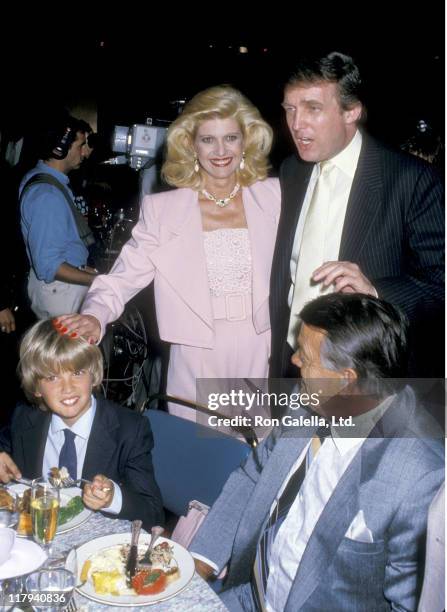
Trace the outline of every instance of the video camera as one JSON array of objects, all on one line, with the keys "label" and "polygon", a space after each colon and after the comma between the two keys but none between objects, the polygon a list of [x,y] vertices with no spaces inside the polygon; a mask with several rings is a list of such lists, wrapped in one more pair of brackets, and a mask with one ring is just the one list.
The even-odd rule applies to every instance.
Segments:
[{"label": "video camera", "polygon": [[166,139],[167,128],[165,127],[152,125],[152,119],[147,119],[145,124],[135,124],[131,127],[123,126],[115,126],[112,139],[112,152],[123,154],[108,160],[102,163],[115,165],[122,164],[128,164],[132,169],[140,170],[155,162],[161,151]]}]

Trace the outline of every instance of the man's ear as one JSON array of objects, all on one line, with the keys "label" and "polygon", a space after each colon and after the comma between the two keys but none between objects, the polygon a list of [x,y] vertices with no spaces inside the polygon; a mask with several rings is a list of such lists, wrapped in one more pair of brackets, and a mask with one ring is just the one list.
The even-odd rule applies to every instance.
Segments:
[{"label": "man's ear", "polygon": [[347,368],[343,370],[343,377],[351,382],[354,382],[358,378],[357,374],[354,369],[350,368]]},{"label": "man's ear", "polygon": [[353,107],[349,109],[344,111],[345,124],[349,124],[356,123],[360,118],[362,111],[362,103],[358,103],[353,106]]}]

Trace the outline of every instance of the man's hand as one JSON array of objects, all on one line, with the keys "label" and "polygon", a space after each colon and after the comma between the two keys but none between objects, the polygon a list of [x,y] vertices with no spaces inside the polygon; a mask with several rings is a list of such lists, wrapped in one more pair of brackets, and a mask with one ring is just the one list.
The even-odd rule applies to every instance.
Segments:
[{"label": "man's hand", "polygon": [[213,568],[201,560],[197,559],[194,559],[195,567],[196,571],[203,579],[207,581],[208,580],[214,575],[214,571]]},{"label": "man's hand", "polygon": [[10,482],[12,479],[21,478],[21,473],[17,466],[9,455],[4,452],[0,452],[0,481],[5,484]]},{"label": "man's hand", "polygon": [[8,307],[0,311],[0,328],[1,332],[10,334],[8,333],[15,331],[16,328],[15,323],[15,319],[13,313]]},{"label": "man's hand", "polygon": [[112,502],[114,494],[114,486],[112,481],[105,476],[100,474],[95,476],[91,485],[85,485],[82,498],[85,505],[93,510],[100,510],[109,506]]},{"label": "man's hand", "polygon": [[82,267],[76,267],[66,262],[62,262],[59,266],[55,274],[55,279],[70,284],[74,284],[86,286],[90,286],[95,278],[97,271],[86,266]]},{"label": "man's hand", "polygon": [[314,271],[312,275],[312,279],[317,282],[321,282],[324,287],[327,287],[333,283],[335,292],[350,293],[362,293],[378,297],[377,291],[366,276],[363,274],[358,265],[351,262],[339,261],[330,261],[325,263]]},{"label": "man's hand", "polygon": [[86,265],[82,267],[82,271],[83,270],[88,273],[95,276],[98,274],[98,270],[89,266]]},{"label": "man's hand", "polygon": [[92,344],[98,342],[101,334],[101,329],[99,321],[93,315],[83,315],[74,314],[70,315],[64,315],[55,319],[55,323],[58,327],[59,333],[73,334],[84,337],[89,342]]}]

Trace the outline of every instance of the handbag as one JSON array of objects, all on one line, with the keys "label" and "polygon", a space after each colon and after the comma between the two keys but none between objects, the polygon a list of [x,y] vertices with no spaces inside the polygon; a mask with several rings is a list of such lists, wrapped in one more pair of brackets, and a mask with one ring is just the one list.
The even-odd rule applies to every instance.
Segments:
[{"label": "handbag", "polygon": [[186,516],[181,516],[178,521],[176,526],[171,536],[171,539],[186,548],[188,548],[194,536],[203,522],[209,510],[209,506],[195,500],[189,501],[188,510]]},{"label": "handbag", "polygon": [[[188,511],[186,515],[180,517],[174,530],[171,536],[171,539],[186,548],[188,548],[195,535],[208,513],[210,508],[207,505],[192,499],[188,506]],[[217,578],[221,580],[227,575],[227,569],[225,566],[217,577]]]}]

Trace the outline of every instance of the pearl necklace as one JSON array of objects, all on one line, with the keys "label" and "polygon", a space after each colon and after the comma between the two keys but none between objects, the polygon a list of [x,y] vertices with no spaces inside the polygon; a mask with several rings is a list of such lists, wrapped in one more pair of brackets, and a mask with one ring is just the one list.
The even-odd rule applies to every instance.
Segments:
[{"label": "pearl necklace", "polygon": [[237,183],[227,198],[217,198],[204,189],[201,190],[201,193],[208,199],[215,202],[217,206],[222,207],[227,206],[232,199],[236,196],[240,189],[239,183]]}]

